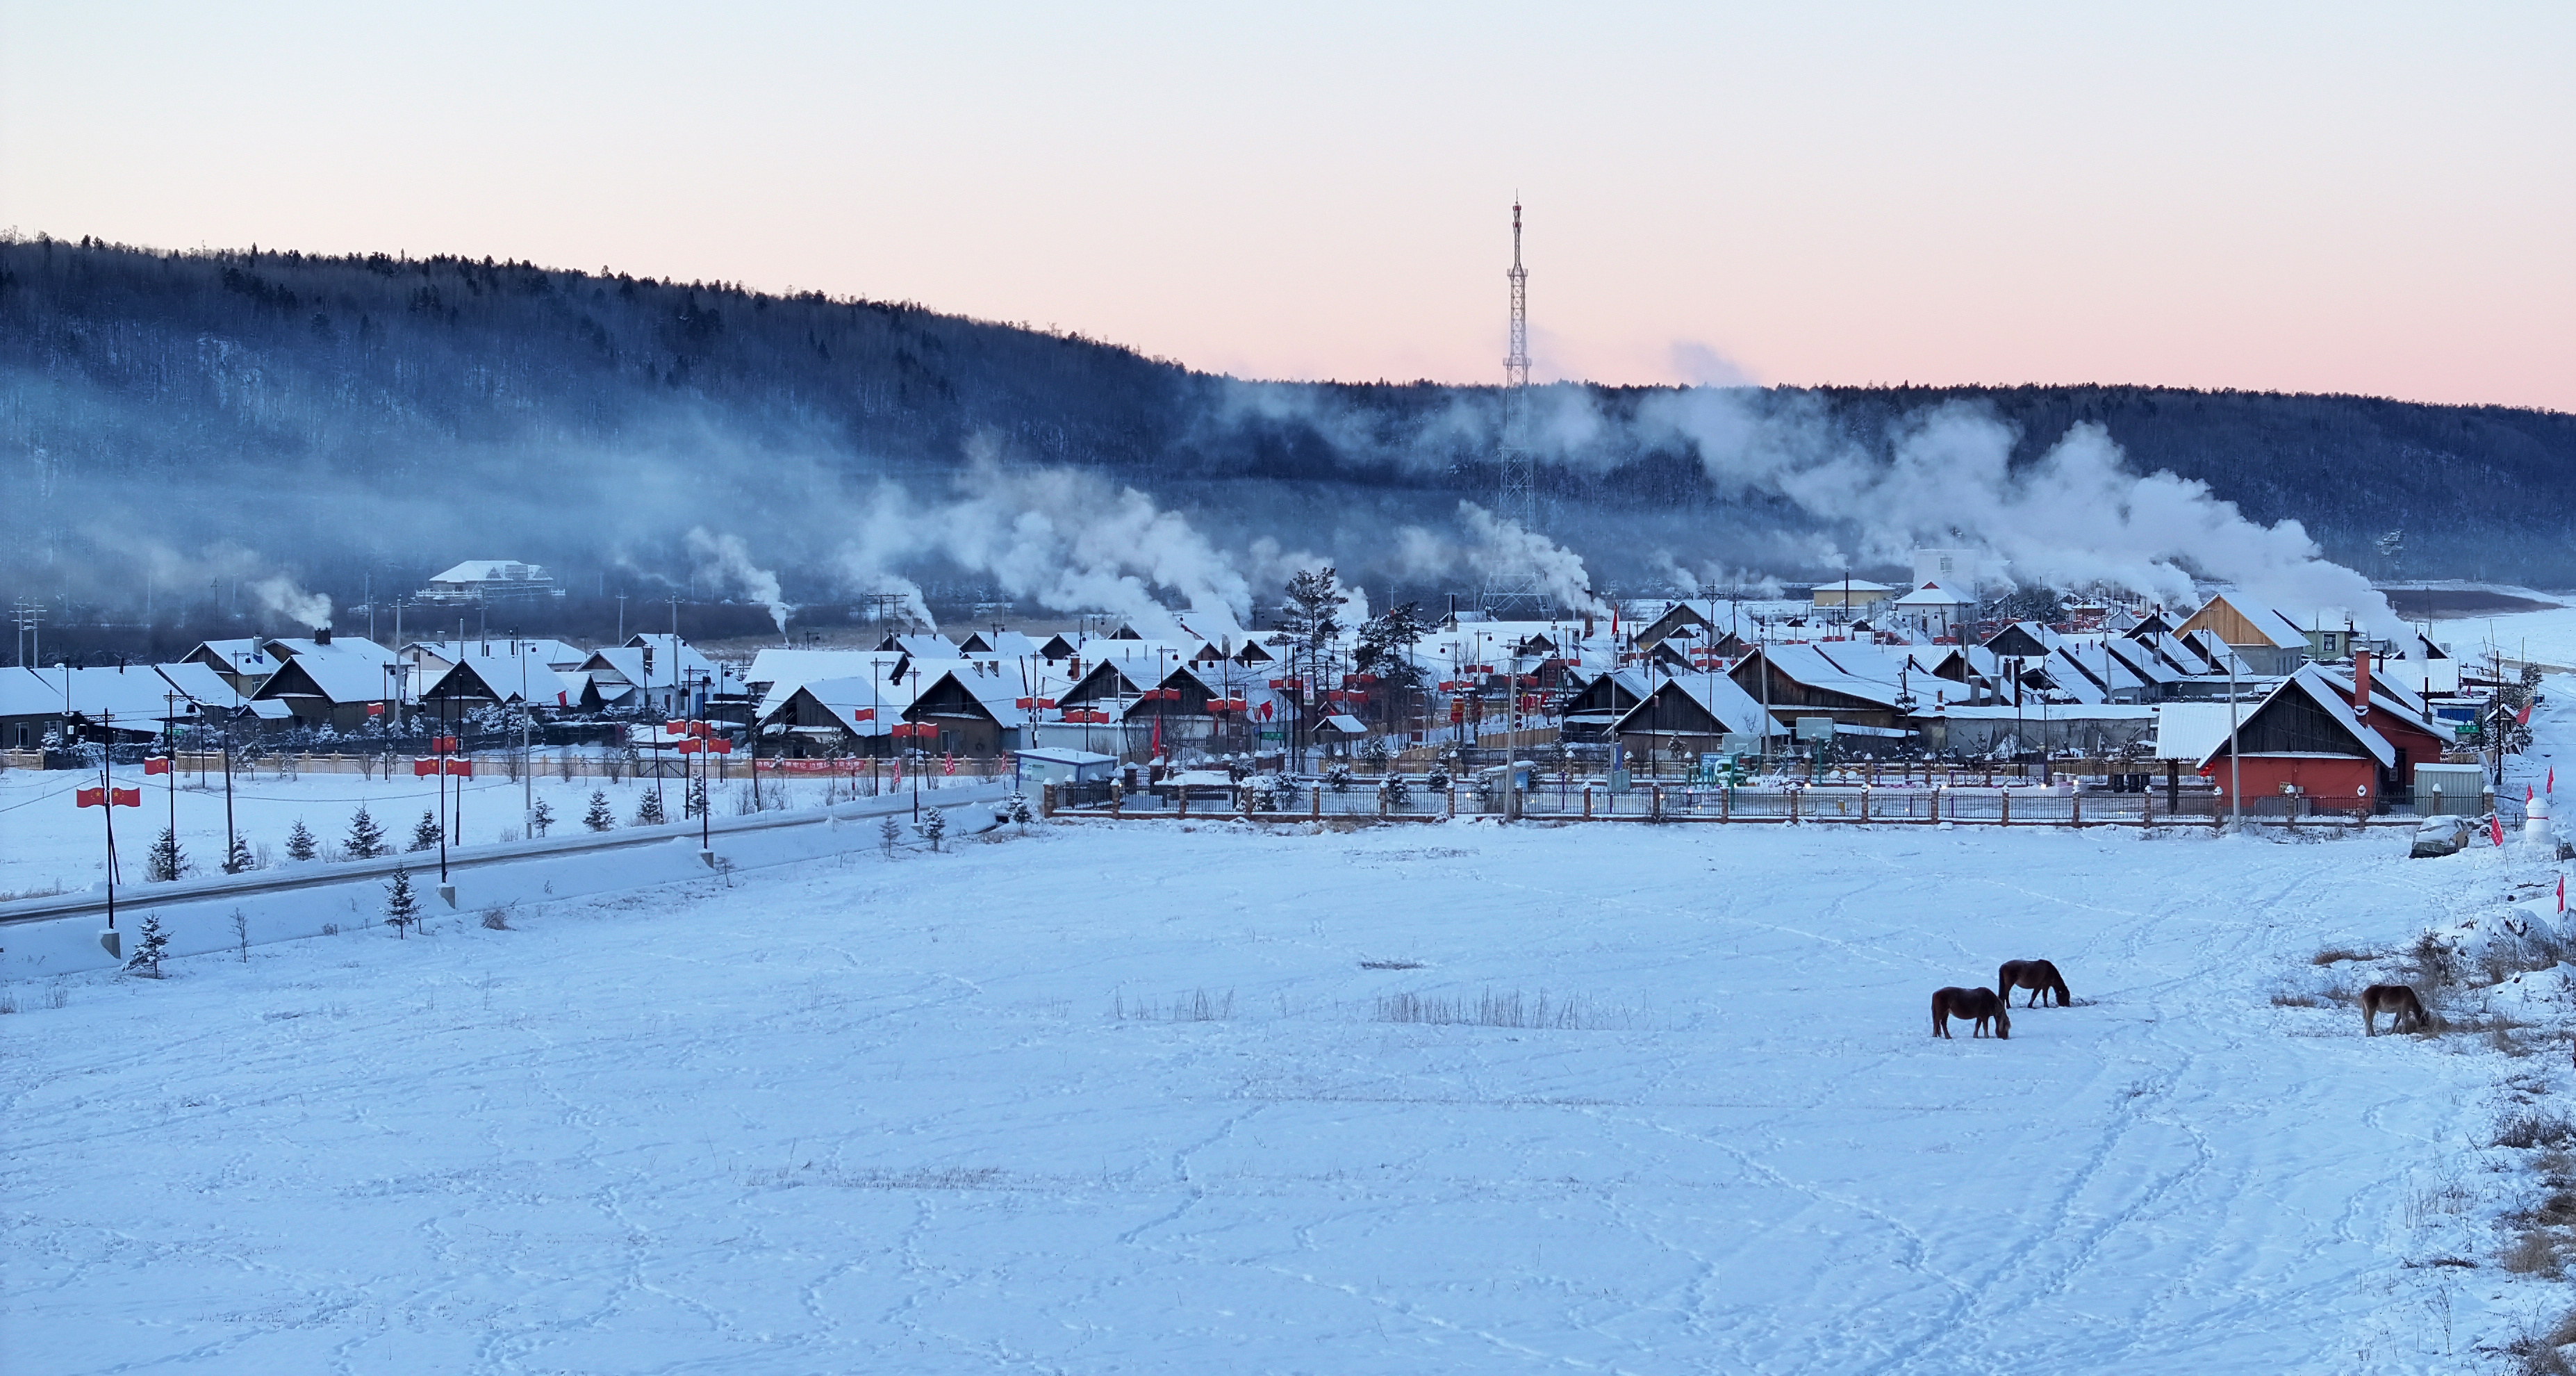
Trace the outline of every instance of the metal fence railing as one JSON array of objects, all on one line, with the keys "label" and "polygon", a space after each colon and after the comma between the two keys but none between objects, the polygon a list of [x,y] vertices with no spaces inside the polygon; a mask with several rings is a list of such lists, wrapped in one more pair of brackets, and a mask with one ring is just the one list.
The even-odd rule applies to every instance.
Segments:
[{"label": "metal fence railing", "polygon": [[[2223,798],[2205,789],[2179,792],[2037,787],[1799,787],[1645,786],[1615,792],[1601,785],[1537,788],[1512,799],[1465,784],[1444,793],[1415,785],[1399,799],[1369,781],[1338,793],[1327,786],[1243,787],[1224,797],[1171,798],[1142,793],[1077,802],[1067,795],[1056,798],[1057,815],[1134,818],[1241,817],[1269,821],[1352,819],[1427,820],[1453,816],[1520,816],[1534,820],[1847,825],[2150,826],[2220,824],[2232,815]],[[2307,796],[2248,799],[2241,815],[2250,823],[2411,824],[2418,820],[2406,807],[2380,814]],[[2519,804],[2505,826],[2519,826]]]}]

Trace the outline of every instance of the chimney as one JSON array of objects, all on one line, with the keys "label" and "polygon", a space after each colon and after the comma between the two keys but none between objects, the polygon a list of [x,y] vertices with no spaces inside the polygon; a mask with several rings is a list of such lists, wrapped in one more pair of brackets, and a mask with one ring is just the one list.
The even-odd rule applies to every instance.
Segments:
[{"label": "chimney", "polygon": [[331,643],[331,628],[327,625],[316,627],[313,638],[317,645],[326,645]]},{"label": "chimney", "polygon": [[2371,653],[2365,649],[2356,649],[2354,653],[2354,696],[2353,705],[2357,714],[2365,714],[2369,711],[2371,687]]}]

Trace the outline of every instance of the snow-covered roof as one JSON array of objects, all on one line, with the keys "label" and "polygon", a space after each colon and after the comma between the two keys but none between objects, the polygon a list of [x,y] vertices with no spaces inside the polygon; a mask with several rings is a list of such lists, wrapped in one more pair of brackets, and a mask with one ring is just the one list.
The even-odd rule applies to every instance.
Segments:
[{"label": "snow-covered roof", "polygon": [[1631,720],[1650,711],[1656,696],[1666,693],[1683,694],[1731,732],[1767,737],[1786,733],[1775,718],[1728,676],[1722,674],[1692,673],[1679,675],[1659,683],[1643,695],[1639,703],[1621,715],[1613,730],[1626,733]]},{"label": "snow-covered roof", "polygon": [[233,687],[210,667],[200,662],[183,661],[156,665],[154,669],[175,688],[194,702],[211,706],[232,706],[242,697]]},{"label": "snow-covered roof", "polygon": [[1973,606],[1973,599],[1948,591],[1935,582],[1927,582],[1923,586],[1895,599],[1893,605],[1899,608],[1939,609]]},{"label": "snow-covered roof", "polygon": [[[193,715],[190,697],[150,665],[121,668],[48,668],[14,667],[0,672],[0,716],[57,716],[67,711],[94,720],[106,715],[148,730],[146,724]],[[232,690],[217,683],[221,701],[230,701]],[[175,692],[182,699],[175,705],[170,698]]]},{"label": "snow-covered roof", "polygon": [[534,645],[523,642],[519,653],[510,653],[511,645],[502,641],[485,654],[480,643],[468,644],[466,653],[427,687],[425,696],[483,694],[505,703],[519,701],[523,695],[534,705],[564,707],[578,705],[583,684],[557,674]]},{"label": "snow-covered roof", "polygon": [[253,697],[264,700],[319,694],[325,700],[337,704],[384,701],[391,681],[383,664],[352,656],[299,654],[262,684]]},{"label": "snow-covered roof", "polygon": [[428,580],[433,584],[467,584],[496,581],[526,581],[546,578],[544,567],[509,560],[469,560],[454,566]]},{"label": "snow-covered roof", "polygon": [[1076,767],[1116,763],[1117,757],[1113,755],[1061,747],[1025,748],[1014,752],[1020,758]]},{"label": "snow-covered roof", "polygon": [[1367,734],[1367,726],[1356,717],[1348,714],[1333,714],[1323,717],[1318,727],[1327,727],[1339,734],[1358,736]]},{"label": "snow-covered roof", "polygon": [[863,737],[884,736],[916,699],[909,680],[889,683],[865,676],[810,681],[784,691],[775,703],[764,701],[757,720],[766,725],[801,692],[824,708],[838,724]]},{"label": "snow-covered roof", "polygon": [[[2239,719],[2239,727],[2285,694],[2300,693],[2337,721],[2365,751],[2383,767],[2393,767],[2396,758],[2394,747],[2378,731],[2362,723],[2354,713],[2346,695],[2350,692],[2349,682],[2341,690],[2315,665],[2304,665],[2281,682]],[[2223,731],[2218,742],[2202,755],[2199,763],[2205,766],[2227,750],[2227,735]]]},{"label": "snow-covered roof", "polygon": [[364,638],[335,636],[327,642],[314,639],[278,637],[263,640],[262,645],[273,655],[299,659],[316,658],[337,658],[374,667],[395,662],[398,657],[382,646]]}]

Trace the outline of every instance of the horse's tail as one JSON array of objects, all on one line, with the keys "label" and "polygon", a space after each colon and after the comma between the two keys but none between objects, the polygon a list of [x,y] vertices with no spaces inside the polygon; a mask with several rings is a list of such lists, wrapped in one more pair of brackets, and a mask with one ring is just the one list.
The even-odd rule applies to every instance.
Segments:
[{"label": "horse's tail", "polygon": [[1932,1034],[1937,1037],[1945,1034],[1944,1021],[1945,997],[1946,990],[1936,990],[1932,997],[1931,1006]]}]

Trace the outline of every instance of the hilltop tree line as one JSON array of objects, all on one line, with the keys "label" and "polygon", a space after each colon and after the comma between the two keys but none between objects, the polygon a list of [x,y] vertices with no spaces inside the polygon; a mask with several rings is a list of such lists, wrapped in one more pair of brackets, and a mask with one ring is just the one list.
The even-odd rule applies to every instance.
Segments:
[{"label": "hilltop tree line", "polygon": [[[561,519],[568,483],[612,484],[625,456],[677,454],[690,478],[686,509],[722,513],[792,499],[776,455],[816,456],[841,479],[940,480],[955,473],[969,435],[998,435],[1014,461],[1087,466],[1191,512],[1221,540],[1277,525],[1329,533],[1356,519],[1438,514],[1490,490],[1484,442],[1438,418],[1492,402],[1491,390],[1417,383],[1243,384],[1091,338],[936,313],[913,303],[756,293],[733,283],[671,281],[484,259],[232,251],[180,253],[44,237],[0,242],[0,474],[26,519],[20,559],[53,570],[78,563],[77,537],[98,525],[101,483],[138,502],[163,493],[169,526],[199,534],[287,529],[312,574],[503,555],[563,564],[625,548],[633,532],[587,531]],[[2438,407],[2365,398],[2085,386],[1821,389],[1831,422],[1864,447],[1884,448],[1891,420],[1943,400],[1978,399],[2019,428],[2026,462],[2078,421],[2099,421],[2143,468],[2203,479],[2258,521],[2298,517],[2334,556],[2380,576],[2485,576],[2576,583],[2576,416],[2493,407]],[[1781,532],[1812,523],[1780,504],[1717,494],[1690,455],[1619,441],[1609,453],[1543,471],[1550,530],[1590,555],[1603,582],[1643,586],[1645,553],[1717,527]],[[1614,422],[1656,389],[1592,387],[1589,400]],[[432,498],[464,513],[429,529],[401,514]],[[2372,544],[2394,527],[2407,531],[2402,568]]]}]

